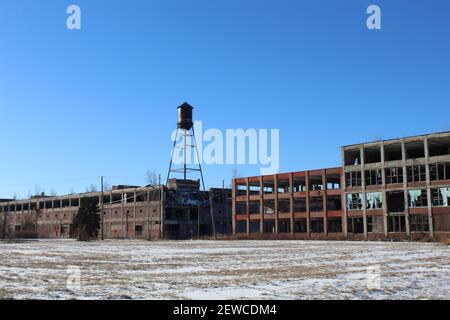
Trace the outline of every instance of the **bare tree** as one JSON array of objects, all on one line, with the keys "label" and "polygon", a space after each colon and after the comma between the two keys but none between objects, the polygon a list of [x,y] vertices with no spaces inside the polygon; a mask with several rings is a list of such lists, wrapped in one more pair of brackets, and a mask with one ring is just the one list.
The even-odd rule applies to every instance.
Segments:
[{"label": "bare tree", "polygon": [[152,171],[148,170],[146,174],[146,180],[148,184],[153,185],[159,185],[160,181],[159,174],[154,170]]},{"label": "bare tree", "polygon": [[34,195],[37,196],[41,195],[42,190],[41,186],[40,186],[36,184],[34,187]]},{"label": "bare tree", "polygon": [[56,196],[57,195],[55,191],[52,189],[50,191],[50,196]]},{"label": "bare tree", "polygon": [[89,185],[91,186],[86,186],[86,192],[97,192],[97,187],[93,184]]},{"label": "bare tree", "polygon": [[232,175],[231,180],[229,186],[229,188],[232,188],[233,182],[233,180],[240,177],[240,173],[239,175],[237,168],[233,168],[232,171]]}]

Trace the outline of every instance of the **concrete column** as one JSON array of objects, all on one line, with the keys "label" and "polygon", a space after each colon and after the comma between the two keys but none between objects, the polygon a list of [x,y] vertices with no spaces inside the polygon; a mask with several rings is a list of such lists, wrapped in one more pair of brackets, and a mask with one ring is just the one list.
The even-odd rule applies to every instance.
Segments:
[{"label": "concrete column", "polygon": [[408,177],[406,163],[406,149],[404,141],[403,140],[401,144],[402,148],[402,155],[403,185],[404,198],[405,208],[405,230],[408,237],[410,235],[409,216],[409,211],[408,190]]},{"label": "concrete column", "polygon": [[263,235],[264,233],[264,186],[263,177],[261,176],[259,177],[260,191],[259,197],[260,203],[260,235]]},{"label": "concrete column", "polygon": [[295,236],[294,235],[294,203],[293,184],[293,173],[291,172],[289,176],[289,184],[290,202],[290,225],[291,237]]},{"label": "concrete column", "polygon": [[307,223],[307,238],[310,239],[311,237],[311,230],[310,206],[310,198],[309,175],[309,171],[307,171],[305,172],[306,196],[306,203]]},{"label": "concrete column", "polygon": [[323,212],[324,218],[323,216],[324,231],[324,235],[327,240],[328,236],[328,217],[327,198],[327,184],[326,175],[326,171],[325,169],[321,171],[322,177],[322,182],[323,188],[322,192],[323,200]]},{"label": "concrete column", "polygon": [[383,203],[382,207],[383,211],[383,228],[384,234],[387,238],[388,234],[388,230],[387,221],[388,223],[387,216],[388,214],[387,205],[386,179],[385,164],[384,141],[383,143],[382,141],[380,148],[381,152],[381,160],[382,180],[382,191]]},{"label": "concrete column", "polygon": [[250,199],[249,201],[250,196],[249,179],[250,178],[246,178],[246,222],[247,220],[246,231],[248,237],[250,234]]},{"label": "concrete column", "polygon": [[278,225],[279,219],[279,215],[278,196],[278,176],[276,173],[273,177],[274,181],[274,185],[275,203],[275,234],[278,239],[279,236],[279,230]]},{"label": "concrete column", "polygon": [[428,140],[426,137],[424,140],[425,155],[426,165],[425,163],[426,173],[427,197],[428,202],[427,205],[428,216],[429,224],[429,235],[431,238],[434,237],[433,214],[432,216],[432,203],[431,184],[431,180],[429,164],[429,153]]},{"label": "concrete column", "polygon": [[236,223],[237,219],[236,208],[236,184],[234,178],[232,181],[232,232],[233,236],[235,236],[237,232],[236,231]]},{"label": "concrete column", "polygon": [[363,219],[363,226],[364,238],[366,239],[368,238],[367,223],[367,205],[366,194],[365,173],[365,165],[364,152],[364,148],[360,146],[361,162],[361,181],[362,189],[361,187],[362,193],[362,199]]}]

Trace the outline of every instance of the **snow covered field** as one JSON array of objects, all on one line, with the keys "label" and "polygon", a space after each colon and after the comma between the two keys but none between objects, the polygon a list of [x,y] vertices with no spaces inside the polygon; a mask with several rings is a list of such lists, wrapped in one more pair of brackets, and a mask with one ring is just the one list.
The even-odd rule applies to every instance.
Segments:
[{"label": "snow covered field", "polygon": [[[48,240],[17,243],[0,242],[0,298],[29,299],[254,299],[450,299],[450,247],[442,244],[420,243],[302,241],[190,241],[176,242],[112,241],[81,243],[69,240]],[[80,267],[80,286],[68,280],[77,279],[77,269],[72,267]]]}]

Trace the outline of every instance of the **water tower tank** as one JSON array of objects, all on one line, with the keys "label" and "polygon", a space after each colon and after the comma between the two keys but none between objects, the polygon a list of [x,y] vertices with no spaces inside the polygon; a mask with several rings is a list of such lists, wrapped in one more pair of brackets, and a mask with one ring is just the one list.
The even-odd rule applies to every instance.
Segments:
[{"label": "water tower tank", "polygon": [[185,102],[180,106],[178,108],[178,128],[186,130],[190,130],[192,128],[193,124],[192,116],[193,112],[193,107],[189,105],[189,104]]}]

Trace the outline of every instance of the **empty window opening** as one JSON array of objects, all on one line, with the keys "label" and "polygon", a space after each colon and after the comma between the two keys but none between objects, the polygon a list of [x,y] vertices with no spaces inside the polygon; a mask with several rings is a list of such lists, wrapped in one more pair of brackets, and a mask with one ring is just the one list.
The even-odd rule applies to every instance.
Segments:
[{"label": "empty window opening", "polygon": [[346,166],[355,165],[360,165],[361,163],[361,155],[360,150],[358,147],[357,149],[353,149],[347,150],[344,151],[344,158],[345,164]]},{"label": "empty window opening", "polygon": [[364,229],[363,218],[361,217],[350,217],[352,218],[348,218],[347,229],[348,233],[353,234],[360,234],[364,233]]},{"label": "empty window opening", "polygon": [[391,215],[389,216],[388,217],[388,231],[391,232],[404,232],[406,231],[405,224],[405,216],[403,215]]},{"label": "empty window opening", "polygon": [[432,201],[433,206],[450,206],[450,188],[439,188],[435,189],[431,189]]},{"label": "empty window opening", "polygon": [[373,163],[377,163],[381,162],[381,151],[380,146],[376,146],[372,147],[368,147],[364,148],[364,163],[367,164]]},{"label": "empty window opening", "polygon": [[350,194],[347,194],[346,196],[346,200],[347,210],[362,210],[362,194],[360,193],[354,193]]},{"label": "empty window opening", "polygon": [[264,203],[264,214],[275,214],[275,201],[273,200],[265,200]]},{"label": "empty window opening", "polygon": [[446,137],[444,138],[433,138],[428,140],[428,144],[429,154],[430,157],[435,156],[450,155],[450,137]]},{"label": "empty window opening", "polygon": [[137,237],[141,237],[143,234],[143,226],[141,225],[135,225],[135,236]]},{"label": "empty window opening", "polygon": [[263,188],[264,194],[273,194],[274,192],[274,181],[272,180],[267,180],[263,179]]},{"label": "empty window opening", "polygon": [[294,232],[297,233],[306,233],[307,231],[307,219],[305,218],[303,219],[298,219],[294,220]]},{"label": "empty window opening", "polygon": [[366,208],[369,210],[373,210],[382,209],[383,205],[383,197],[382,192],[368,192],[370,193],[366,193]]},{"label": "empty window opening", "polygon": [[250,214],[260,214],[260,202],[259,200],[257,201],[250,201]]},{"label": "empty window opening", "polygon": [[323,197],[311,197],[310,200],[310,211],[313,212],[322,212],[323,210]]},{"label": "empty window opening", "polygon": [[279,220],[278,225],[278,229],[279,233],[289,233],[290,231],[290,220]]},{"label": "empty window opening", "polygon": [[147,193],[137,193],[136,196],[136,202],[146,202],[147,200]]},{"label": "empty window opening", "polygon": [[263,227],[264,233],[275,233],[275,221],[273,220],[265,220],[263,224]]},{"label": "empty window opening", "polygon": [[247,185],[242,183],[238,183],[237,185],[236,183],[236,195],[239,196],[243,196],[247,195]]},{"label": "empty window opening", "polygon": [[421,182],[426,181],[426,173],[425,166],[423,165],[415,165],[413,166],[408,166],[407,169],[407,179],[408,183],[417,182]]},{"label": "empty window opening", "polygon": [[341,233],[342,231],[342,222],[341,218],[329,218],[328,221],[328,232],[331,233]]},{"label": "empty window opening", "polygon": [[356,171],[352,172],[348,172],[345,174],[346,180],[346,186],[349,187],[358,187],[362,185],[361,175],[361,171]]},{"label": "empty window opening", "polygon": [[367,219],[367,229],[369,233],[383,233],[384,231],[384,224],[383,217],[381,216],[368,216]]},{"label": "empty window opening", "polygon": [[365,184],[368,185],[381,185],[382,183],[382,173],[381,169],[377,169],[375,170],[366,170],[365,173]]},{"label": "empty window opening", "polygon": [[410,208],[421,207],[426,207],[428,206],[427,195],[427,191],[426,189],[422,189],[420,190],[408,190],[408,196],[409,206]]},{"label": "empty window opening", "polygon": [[391,144],[387,145],[384,145],[384,160],[387,161],[397,161],[402,160],[402,149],[401,144]]},{"label": "empty window opening", "polygon": [[297,213],[306,212],[306,200],[305,198],[301,198],[299,199],[294,199],[294,212]]},{"label": "empty window opening", "polygon": [[433,181],[446,180],[450,180],[450,163],[441,163],[437,164],[431,164],[430,167],[430,180]]},{"label": "empty window opening", "polygon": [[327,190],[331,190],[340,189],[341,187],[341,177],[339,173],[332,174],[328,174],[328,172],[326,176]]},{"label": "empty window opening", "polygon": [[290,192],[290,184],[289,179],[279,179],[277,182],[278,185],[277,188],[278,193],[286,193]]},{"label": "empty window opening", "polygon": [[290,200],[283,199],[279,199],[281,200],[278,200],[278,209],[279,213],[290,213]]},{"label": "empty window opening", "polygon": [[403,182],[403,169],[400,167],[396,168],[386,168],[385,170],[386,180],[386,184],[402,184]]},{"label": "empty window opening", "polygon": [[240,220],[236,222],[236,232],[239,233],[246,233],[247,231],[247,221],[243,220]]},{"label": "empty window opening", "polygon": [[323,190],[324,188],[323,184],[322,177],[321,175],[311,175],[309,178],[310,190],[314,191],[315,190]]},{"label": "empty window opening", "polygon": [[294,176],[293,181],[293,192],[305,192],[306,190],[306,184],[305,177],[298,177]]},{"label": "empty window opening", "polygon": [[423,158],[425,157],[424,142],[425,141],[416,141],[412,142],[409,142],[405,143],[406,160],[407,159],[412,159]]},{"label": "empty window opening", "polygon": [[340,195],[336,195],[338,196],[327,196],[327,210],[330,211],[338,211],[342,210],[342,200]]},{"label": "empty window opening", "polygon": [[324,231],[324,220],[321,218],[312,218],[311,221],[311,232],[314,233],[323,233]]},{"label": "empty window opening", "polygon": [[239,215],[245,215],[247,214],[246,209],[246,202],[237,202],[236,205],[236,214]]},{"label": "empty window opening", "polygon": [[410,231],[413,232],[429,232],[429,219],[427,215],[411,215],[409,216],[410,226]]},{"label": "empty window opening", "polygon": [[254,220],[250,221],[249,227],[250,229],[250,233],[254,234],[256,233],[260,233],[260,221],[257,221]]},{"label": "empty window opening", "polygon": [[405,202],[404,195],[403,191],[394,191],[392,192],[388,192],[386,193],[387,201],[387,208],[389,213],[403,213],[405,209]]}]

